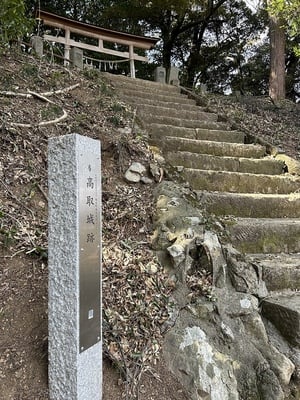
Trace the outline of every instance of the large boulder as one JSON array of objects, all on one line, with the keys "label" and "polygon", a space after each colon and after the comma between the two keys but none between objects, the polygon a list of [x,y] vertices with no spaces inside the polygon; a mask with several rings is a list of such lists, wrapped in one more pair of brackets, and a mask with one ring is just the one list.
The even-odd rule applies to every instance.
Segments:
[{"label": "large boulder", "polygon": [[[171,182],[162,182],[156,189],[157,211],[154,219],[155,229],[153,244],[161,263],[169,273],[175,287],[170,304],[170,319],[167,324],[168,332],[165,337],[163,348],[164,358],[169,369],[176,375],[190,395],[191,400],[233,400],[237,399],[258,400],[284,400],[292,388],[291,378],[299,373],[299,357],[289,350],[291,343],[298,345],[298,332],[288,334],[291,324],[287,323],[287,329],[278,325],[275,314],[285,312],[284,306],[269,300],[260,265],[247,259],[233,247],[224,243],[222,224],[209,218],[204,211],[199,209],[193,192]],[[270,341],[270,332],[276,331],[274,327],[269,327],[267,332],[260,311],[260,301],[265,298],[263,308],[266,317],[270,319],[287,338],[290,344],[281,336],[280,344]],[[293,317],[293,326],[298,328],[299,316],[294,306],[289,315]]]}]

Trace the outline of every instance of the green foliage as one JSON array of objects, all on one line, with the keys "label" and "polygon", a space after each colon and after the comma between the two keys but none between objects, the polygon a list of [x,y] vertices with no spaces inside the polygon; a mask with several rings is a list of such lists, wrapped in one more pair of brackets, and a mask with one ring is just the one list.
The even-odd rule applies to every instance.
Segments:
[{"label": "green foliage", "polygon": [[84,77],[88,79],[93,81],[98,80],[98,79],[100,75],[99,76],[99,71],[98,71],[95,69],[91,69],[85,68],[83,71],[83,73]]},{"label": "green foliage", "polygon": [[126,121],[133,116],[130,109],[126,108],[124,104],[121,103],[117,100],[112,99],[112,102],[110,106],[110,110],[112,113],[111,115],[107,117],[107,121],[108,121],[116,127],[123,127],[126,125]]},{"label": "green foliage", "polygon": [[51,103],[47,104],[46,108],[45,108],[41,110],[41,118],[44,120],[49,120],[54,119],[61,115],[62,111],[61,112],[61,107],[55,104],[49,104]]},{"label": "green foliage", "polygon": [[124,110],[124,106],[120,103],[118,102],[114,102],[111,106],[111,111],[113,111],[115,113],[122,112]]},{"label": "green foliage", "polygon": [[0,11],[0,46],[6,46],[12,41],[18,40],[27,33],[29,32],[33,25],[33,21],[27,18],[25,14],[25,5],[23,0],[2,0]]},{"label": "green foliage", "polygon": [[38,68],[37,66],[32,64],[27,63],[22,66],[21,71],[22,75],[27,78],[36,78],[38,75]]},{"label": "green foliage", "polygon": [[265,89],[267,78],[268,53],[260,53],[259,37],[265,28],[265,22],[262,17],[252,13],[244,1],[232,1],[222,5],[214,16],[213,20],[209,23],[204,32],[201,25],[195,27],[193,36],[188,32],[177,45],[177,58],[181,60],[182,68],[182,81],[185,86],[196,86],[200,83],[205,83],[209,91],[221,93],[230,89],[257,94],[262,94]]},{"label": "green foliage", "polygon": [[[268,71],[270,63],[268,44],[259,40],[268,25],[267,11],[280,16],[288,31],[287,56],[287,83],[290,93],[294,91],[295,83],[299,77],[299,69],[295,60],[290,54],[292,49],[299,57],[300,51],[300,21],[299,0],[267,0],[268,8],[260,9],[255,13],[247,7],[248,2],[240,0],[219,0],[213,1],[197,0],[69,0],[62,2],[58,0],[40,0],[40,8],[102,27],[139,35],[158,35],[161,39],[151,54],[152,64],[136,63],[138,78],[153,79],[154,68],[158,65],[163,65],[168,69],[173,64],[179,67],[181,82],[184,86],[192,87],[204,82],[210,91],[222,93],[230,89],[257,95],[266,94],[268,90]],[[91,85],[99,84],[98,72],[94,70],[85,70],[84,75],[91,81]],[[129,63],[118,64],[118,73],[128,74]],[[25,0],[28,9],[32,9],[37,3],[33,0]],[[100,87],[100,92],[105,95],[108,89],[104,85]],[[113,123],[118,125],[122,122],[117,118],[113,118]]]},{"label": "green foliage", "polygon": [[25,2],[27,9],[33,11],[38,5],[43,10],[55,13],[60,15],[78,20],[85,21],[86,10],[90,3],[90,1],[82,0],[67,0],[63,1],[59,0],[41,0],[38,2],[35,0],[25,0]]},{"label": "green foliage", "polygon": [[[269,0],[267,8],[269,13],[278,17],[281,19],[286,29],[288,34],[293,38],[300,37],[300,11],[299,0]],[[298,45],[293,48],[299,57],[300,55],[300,47],[298,41]]]},{"label": "green foliage", "polygon": [[101,95],[112,96],[113,94],[113,90],[106,82],[102,81],[101,80],[99,84],[100,92],[103,94]]},{"label": "green foliage", "polygon": [[269,13],[273,14],[280,17],[284,20],[288,30],[292,37],[300,34],[300,13],[299,0],[268,0],[268,9]]},{"label": "green foliage", "polygon": [[121,117],[122,116],[115,114],[117,115],[113,115],[109,117],[108,118],[107,120],[113,125],[116,127],[120,127],[123,126],[123,121]]}]

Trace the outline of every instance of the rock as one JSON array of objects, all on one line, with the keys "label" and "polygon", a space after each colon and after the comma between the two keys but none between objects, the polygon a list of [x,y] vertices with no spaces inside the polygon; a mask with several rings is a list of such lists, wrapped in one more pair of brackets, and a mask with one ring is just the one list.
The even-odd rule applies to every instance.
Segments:
[{"label": "rock", "polygon": [[142,164],[138,162],[134,162],[129,168],[130,171],[136,173],[140,174],[141,176],[146,172],[146,168]]},{"label": "rock", "polygon": [[209,320],[214,310],[214,306],[213,302],[207,301],[203,299],[199,298],[196,303],[187,305],[186,308],[195,316],[201,319],[208,320]]},{"label": "rock", "polygon": [[235,338],[234,335],[234,334],[229,326],[227,325],[222,321],[221,324],[221,329],[223,333],[226,338],[233,342]]},{"label": "rock", "polygon": [[214,293],[216,297],[217,301],[217,307],[218,311],[221,316],[226,315],[233,317],[239,317],[251,314],[258,311],[258,299],[255,297],[249,294],[238,293],[238,292],[222,289],[215,288]]},{"label": "rock", "polygon": [[240,292],[253,294],[261,298],[267,297],[268,292],[265,283],[262,278],[262,270],[261,266],[254,263],[247,262],[242,254],[240,253],[230,245],[224,246],[224,251],[227,262],[228,273],[232,284],[235,289]]},{"label": "rock", "polygon": [[300,346],[300,293],[296,292],[290,292],[290,293],[275,295],[271,297],[264,299],[262,303],[262,313],[267,319],[271,321],[284,337],[293,345],[299,348]]},{"label": "rock", "polygon": [[[250,260],[230,246],[223,246],[215,232],[205,229],[205,219],[202,211],[194,206],[197,200],[189,189],[184,189],[171,182],[165,181],[155,187],[155,194],[157,202],[157,212],[155,218],[155,244],[160,263],[174,279],[175,288],[172,295],[176,302],[176,313],[170,313],[170,323],[165,325],[169,329],[164,339],[163,352],[167,367],[178,379],[189,393],[189,400],[230,400],[235,399],[260,400],[283,400],[284,389],[291,387],[290,379],[300,370],[291,357],[291,347],[285,340],[287,352],[269,342],[270,337],[267,333],[259,311],[259,297],[265,297],[267,293],[262,276],[262,270],[254,260]],[[213,276],[212,296],[211,301],[199,294],[191,303],[191,291],[185,276],[201,270],[209,271]]]},{"label": "rock", "polygon": [[185,217],[185,218],[191,226],[203,224],[204,222],[203,218],[197,217]]},{"label": "rock", "polygon": [[156,154],[158,153],[154,154],[154,160],[160,165],[164,165],[166,162],[164,157],[160,154]]},{"label": "rock", "polygon": [[235,378],[232,360],[227,356],[216,350],[212,347],[206,334],[199,326],[192,326],[184,329],[184,331],[168,333],[167,348],[166,358],[170,368],[180,379],[184,387],[189,391],[191,400],[201,400],[205,399],[214,400],[239,400],[239,395],[237,389],[237,382]]},{"label": "rock", "polygon": [[284,394],[282,389],[274,373],[266,362],[262,362],[258,364],[256,371],[257,375],[258,390],[260,394],[260,398],[264,400],[284,400]]},{"label": "rock", "polygon": [[153,263],[150,263],[146,265],[145,270],[148,274],[156,274],[158,270],[158,268],[157,264]]},{"label": "rock", "polygon": [[255,346],[261,353],[269,364],[271,368],[274,372],[282,385],[286,386],[290,383],[291,377],[295,369],[295,365],[291,362],[292,361],[273,346],[273,345],[269,343],[269,340],[265,326],[259,314],[255,312],[242,318],[243,323],[246,330],[252,342]]},{"label": "rock", "polygon": [[142,176],[140,180],[141,182],[148,185],[153,183],[152,179],[149,178],[145,176]]},{"label": "rock", "polygon": [[[171,296],[170,296],[168,305],[167,309],[168,313],[168,318],[164,323],[162,329],[165,333],[167,331],[174,326],[179,315],[179,308],[177,303],[175,299]],[[175,281],[173,281],[174,286],[176,285]]]},{"label": "rock", "polygon": [[150,172],[151,174],[157,182],[160,181],[163,171],[161,167],[155,163],[150,163],[149,166]]},{"label": "rock", "polygon": [[191,239],[193,238],[195,234],[192,228],[188,228],[184,234],[183,235],[185,239]]},{"label": "rock", "polygon": [[227,282],[226,263],[223,253],[222,247],[220,243],[217,235],[213,232],[209,231],[205,231],[202,245],[205,250],[209,260],[210,260],[213,274],[213,282],[214,286],[218,287],[222,287],[226,286]]},{"label": "rock", "polygon": [[177,267],[178,267],[180,263],[182,263],[185,259],[185,250],[181,245],[175,244],[171,246],[167,248],[167,249],[173,260],[174,266]]},{"label": "rock", "polygon": [[128,182],[132,183],[136,183],[140,182],[142,178],[146,171],[146,168],[142,164],[138,162],[135,162],[131,164],[131,165],[127,170],[125,174],[125,178]]},{"label": "rock", "polygon": [[[202,237],[203,233],[204,220],[201,211],[195,208],[186,201],[186,197],[192,193],[185,190],[171,182],[165,181],[156,186],[154,193],[156,198],[156,203],[157,211],[154,220],[156,227],[152,237],[152,247],[157,250],[161,250],[165,249],[170,260],[170,253],[166,249],[173,244],[179,245],[185,250],[190,242],[197,236]],[[184,281],[184,271],[177,269],[176,273],[181,281]],[[184,269],[188,267],[189,258]],[[164,263],[166,261],[164,257]],[[175,266],[173,262],[173,267]]]},{"label": "rock", "polygon": [[[292,376],[295,370],[295,366],[292,362],[292,361],[282,354],[275,348],[274,347],[270,347],[269,363],[273,370],[276,374],[279,380],[282,385],[286,386],[290,383],[291,379]],[[268,359],[267,356],[266,359]]]},{"label": "rock", "polygon": [[125,174],[125,178],[128,182],[132,183],[136,183],[140,182],[141,178],[141,175],[139,173],[133,172],[129,169],[128,169]]},{"label": "rock", "polygon": [[168,207],[178,207],[180,204],[179,199],[177,197],[173,197],[167,204]]},{"label": "rock", "polygon": [[291,360],[294,364],[295,366],[295,370],[293,376],[294,380],[297,381],[298,385],[300,382],[300,349],[293,348],[293,351],[291,356]]},{"label": "rock", "polygon": [[297,160],[288,156],[285,154],[277,154],[275,158],[284,162],[286,165],[290,174],[299,175],[300,175],[300,162]]},{"label": "rock", "polygon": [[262,269],[262,276],[264,280],[269,291],[280,291],[288,289],[297,290],[300,286],[300,261],[299,254],[280,254],[249,255],[247,257],[250,261],[260,265]]},{"label": "rock", "polygon": [[39,201],[38,204],[39,207],[44,208],[45,208],[46,205],[44,201]]},{"label": "rock", "polygon": [[161,227],[161,231],[164,232],[169,232],[169,229],[166,225],[162,224]]}]

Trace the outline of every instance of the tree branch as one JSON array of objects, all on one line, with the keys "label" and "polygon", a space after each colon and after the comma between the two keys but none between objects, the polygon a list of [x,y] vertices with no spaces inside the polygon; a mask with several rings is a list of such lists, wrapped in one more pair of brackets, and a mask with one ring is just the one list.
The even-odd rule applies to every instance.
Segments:
[{"label": "tree branch", "polygon": [[11,122],[10,125],[12,126],[29,128],[37,126],[40,127],[46,126],[54,124],[61,122],[67,118],[68,117],[68,113],[63,109],[63,115],[53,120],[45,121],[35,124],[29,124],[17,123]]}]

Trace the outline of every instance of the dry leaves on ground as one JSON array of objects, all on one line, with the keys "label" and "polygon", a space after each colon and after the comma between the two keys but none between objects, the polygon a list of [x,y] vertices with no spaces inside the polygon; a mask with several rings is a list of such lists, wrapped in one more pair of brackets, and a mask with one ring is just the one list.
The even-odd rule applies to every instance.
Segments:
[{"label": "dry leaves on ground", "polygon": [[[103,227],[104,244],[103,253],[103,291],[104,313],[104,339],[105,349],[110,358],[117,364],[123,373],[126,383],[126,389],[123,395],[129,398],[135,398],[142,373],[148,370],[159,358],[164,328],[164,324],[168,318],[168,309],[169,297],[172,287],[166,274],[158,263],[151,250],[149,235],[151,227],[151,215],[153,211],[152,196],[145,196],[147,188],[122,185],[116,188],[116,194],[108,196],[104,203],[104,213],[107,217]],[[111,231],[115,231],[112,239]]]}]

